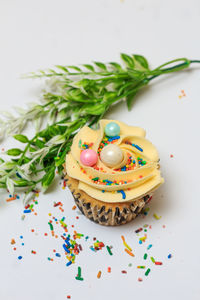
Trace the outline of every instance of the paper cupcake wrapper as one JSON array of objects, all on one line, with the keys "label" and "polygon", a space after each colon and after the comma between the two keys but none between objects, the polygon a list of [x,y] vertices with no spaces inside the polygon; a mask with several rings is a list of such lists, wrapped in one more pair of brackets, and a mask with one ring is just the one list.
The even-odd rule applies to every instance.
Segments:
[{"label": "paper cupcake wrapper", "polygon": [[141,211],[150,198],[150,195],[147,195],[142,198],[137,200],[120,203],[106,203],[93,198],[88,195],[84,192],[78,189],[78,181],[67,176],[66,175],[65,180],[67,185],[71,191],[74,198],[76,204],[82,213],[88,218],[92,221],[102,225],[109,226],[115,226],[125,224],[136,218],[136,216],[140,214]]}]

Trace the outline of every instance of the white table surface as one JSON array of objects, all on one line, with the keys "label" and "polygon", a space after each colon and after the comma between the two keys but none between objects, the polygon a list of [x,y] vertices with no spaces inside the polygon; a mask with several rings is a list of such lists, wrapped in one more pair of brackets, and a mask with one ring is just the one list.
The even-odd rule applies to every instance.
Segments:
[{"label": "white table surface", "polygon": [[[59,184],[55,185],[48,194],[38,196],[37,217],[32,214],[21,220],[23,208],[21,201],[6,202],[7,193],[0,193],[0,299],[5,300],[58,300],[67,299],[67,295],[71,295],[71,299],[97,300],[108,299],[190,299],[195,300],[200,298],[199,261],[200,246],[199,237],[199,213],[200,209],[199,188],[199,157],[200,67],[194,66],[188,71],[177,73],[155,81],[138,96],[132,111],[128,112],[124,103],[113,108],[107,116],[147,129],[147,137],[158,147],[165,183],[156,193],[150,206],[150,213],[144,218],[140,217],[130,224],[114,228],[103,227],[91,222],[71,209],[74,204],[71,194],[67,189],[63,190]],[[152,67],[174,58],[181,57],[200,59],[200,42],[198,29],[200,25],[200,1],[123,0],[96,0],[64,0],[50,1],[0,0],[0,80],[1,84],[0,95],[1,110],[10,110],[13,105],[24,106],[26,102],[37,101],[42,84],[38,81],[22,80],[18,77],[23,73],[60,64],[89,63],[93,60],[104,61],[119,61],[119,52],[143,54],[148,58]],[[53,257],[53,248],[62,253],[62,239],[54,239],[49,236],[45,238],[44,233],[49,231],[48,212],[60,218],[59,209],[53,208],[53,202],[61,200],[64,204],[66,220],[70,233],[74,224],[76,230],[90,237],[86,243],[83,238],[82,245],[84,250],[77,256],[75,265],[66,268],[66,260],[63,256],[51,262],[47,261],[48,256]],[[108,245],[112,245],[113,256],[109,256],[105,248],[95,254],[89,249],[94,236]],[[134,230],[145,224],[153,225],[147,232],[148,240],[140,246]],[[121,238],[122,233],[133,249],[134,259],[125,253]],[[145,252],[163,262],[163,266],[154,266],[150,260],[144,261],[143,256]],[[152,268],[149,277],[144,276],[144,271],[135,267],[144,264]],[[76,281],[77,266],[81,266],[84,281]],[[13,247],[9,242],[15,237],[17,250],[13,252]],[[0,145],[6,147],[16,145],[10,140]],[[163,217],[159,220],[153,219],[153,212]],[[21,246],[19,235],[23,235],[25,245]],[[186,97],[179,98],[182,89],[185,89]],[[153,244],[151,250],[146,251],[147,244]],[[98,270],[102,271],[101,279],[97,279]],[[112,268],[112,273],[107,273],[108,265]],[[31,250],[37,250],[37,255],[31,254]],[[172,253],[172,259],[167,258],[168,253]],[[122,274],[120,270],[126,270],[128,274]],[[20,255],[24,256],[22,260],[16,259]],[[138,283],[138,277],[142,277],[143,281]],[[33,234],[30,229],[36,229]],[[132,262],[132,267],[127,266]]]}]

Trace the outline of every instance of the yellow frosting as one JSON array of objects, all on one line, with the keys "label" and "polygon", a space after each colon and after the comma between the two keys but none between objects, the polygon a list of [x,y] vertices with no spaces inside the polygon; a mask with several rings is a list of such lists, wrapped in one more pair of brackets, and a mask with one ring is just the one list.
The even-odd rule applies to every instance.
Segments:
[{"label": "yellow frosting", "polygon": [[[97,131],[85,126],[81,129],[74,138],[70,153],[66,157],[66,171],[69,176],[78,180],[79,182],[78,188],[82,190],[92,197],[101,201],[113,203],[134,200],[141,198],[158,188],[164,181],[158,168],[158,163],[159,157],[156,148],[145,137],[145,131],[141,128],[127,125],[122,122],[111,120],[100,120],[100,127]],[[123,162],[113,168],[106,167],[99,158],[95,168],[82,165],[80,158],[81,150],[82,152],[81,144],[93,144],[90,148],[97,152],[104,137],[105,137],[104,130],[106,123],[115,122],[120,126],[120,138],[113,143],[119,146],[123,152],[124,156]],[[134,159],[135,163],[134,169],[123,171],[120,169],[128,163],[128,156],[130,156]],[[138,157],[142,158],[147,163],[143,165],[138,163]],[[116,183],[110,184],[102,184],[106,180]],[[142,152],[132,145],[132,144],[136,145],[143,150]],[[98,178],[98,180],[94,180],[94,178]]]}]

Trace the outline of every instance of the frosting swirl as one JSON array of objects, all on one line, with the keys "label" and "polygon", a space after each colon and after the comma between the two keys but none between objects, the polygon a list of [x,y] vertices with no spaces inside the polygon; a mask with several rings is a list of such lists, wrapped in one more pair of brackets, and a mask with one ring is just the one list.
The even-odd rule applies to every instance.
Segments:
[{"label": "frosting swirl", "polygon": [[[145,133],[144,129],[127,125],[122,122],[111,120],[100,120],[100,127],[97,131],[85,126],[81,129],[74,138],[70,153],[66,157],[66,171],[69,176],[79,181],[78,188],[94,198],[104,202],[109,202],[111,203],[135,200],[143,197],[158,188],[164,181],[160,174],[158,162],[159,158],[157,150],[145,137]],[[102,149],[109,144],[113,144],[118,146],[124,155],[122,161],[113,167],[106,166],[100,158]],[[87,166],[82,164],[80,158],[81,153],[83,150],[88,148],[93,150],[98,153],[98,158],[97,163],[93,166]],[[106,125],[111,122],[116,122],[120,127],[120,133],[118,136],[108,137],[104,133]]]}]

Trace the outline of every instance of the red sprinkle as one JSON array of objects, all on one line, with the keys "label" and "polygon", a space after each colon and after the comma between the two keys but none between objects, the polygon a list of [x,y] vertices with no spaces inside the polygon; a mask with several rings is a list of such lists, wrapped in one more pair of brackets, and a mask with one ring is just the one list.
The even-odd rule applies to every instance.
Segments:
[{"label": "red sprinkle", "polygon": [[155,265],[162,265],[164,263],[160,262],[157,262],[156,260]]},{"label": "red sprinkle", "polygon": [[143,280],[143,279],[139,277],[138,280],[140,282],[144,281]]},{"label": "red sprinkle", "polygon": [[124,274],[127,274],[127,271],[124,270],[120,271]]}]

